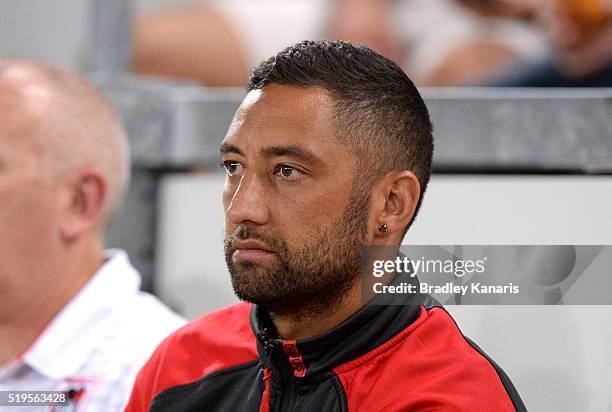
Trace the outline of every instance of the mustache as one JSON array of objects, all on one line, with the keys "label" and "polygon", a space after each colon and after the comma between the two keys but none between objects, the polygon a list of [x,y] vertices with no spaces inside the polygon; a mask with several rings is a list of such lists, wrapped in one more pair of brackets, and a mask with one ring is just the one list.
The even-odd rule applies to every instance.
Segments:
[{"label": "mustache", "polygon": [[276,252],[278,250],[282,247],[281,243],[275,238],[263,234],[252,228],[241,226],[236,226],[226,237],[224,242],[225,250],[233,250],[232,243],[235,239],[251,239],[258,240],[265,244],[272,252]]}]

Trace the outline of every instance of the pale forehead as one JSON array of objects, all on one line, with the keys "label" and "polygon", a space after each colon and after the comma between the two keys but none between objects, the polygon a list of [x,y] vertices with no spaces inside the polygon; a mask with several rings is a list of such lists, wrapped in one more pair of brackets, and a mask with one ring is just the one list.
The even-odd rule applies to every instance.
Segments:
[{"label": "pale forehead", "polygon": [[26,65],[20,64],[14,64],[0,71],[0,101],[4,104],[10,103],[27,111],[34,113],[41,113],[49,107],[52,99],[52,91],[49,81],[38,71]]}]

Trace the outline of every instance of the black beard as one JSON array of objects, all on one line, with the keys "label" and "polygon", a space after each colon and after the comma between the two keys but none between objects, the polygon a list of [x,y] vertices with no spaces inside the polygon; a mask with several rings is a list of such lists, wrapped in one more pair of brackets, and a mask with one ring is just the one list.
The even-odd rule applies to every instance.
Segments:
[{"label": "black beard", "polygon": [[[361,267],[362,245],[361,237],[364,232],[366,223],[360,214],[363,198],[359,205],[353,204],[333,230],[313,226],[306,243],[291,250],[282,238],[260,234],[255,226],[238,226],[225,238],[225,256],[235,294],[239,299],[253,303],[276,315],[297,318],[311,317],[333,311],[359,279]],[[262,242],[275,254],[276,262],[271,264],[263,264],[246,261],[237,263],[232,261],[232,255],[235,249],[230,245],[235,238],[244,239],[256,239]]]}]

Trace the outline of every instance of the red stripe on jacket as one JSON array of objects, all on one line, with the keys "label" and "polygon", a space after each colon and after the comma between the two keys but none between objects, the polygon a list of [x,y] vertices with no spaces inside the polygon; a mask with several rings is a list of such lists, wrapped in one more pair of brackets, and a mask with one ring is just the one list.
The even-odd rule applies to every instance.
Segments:
[{"label": "red stripe on jacket", "polygon": [[422,307],[420,318],[393,338],[365,355],[334,369],[345,390],[349,411],[417,411],[474,412],[488,411],[495,412],[516,411],[502,383],[493,366],[467,342],[448,313],[440,308],[426,309]]}]

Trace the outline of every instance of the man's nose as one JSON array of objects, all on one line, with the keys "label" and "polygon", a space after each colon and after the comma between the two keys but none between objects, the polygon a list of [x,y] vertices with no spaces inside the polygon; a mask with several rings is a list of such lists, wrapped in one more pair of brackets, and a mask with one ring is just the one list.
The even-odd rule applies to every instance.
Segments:
[{"label": "man's nose", "polygon": [[269,212],[265,197],[265,192],[262,184],[255,178],[251,176],[245,175],[241,180],[238,186],[232,196],[226,211],[227,217],[230,222],[234,224],[242,224],[246,222],[250,222],[256,225],[263,225],[268,222]]}]

